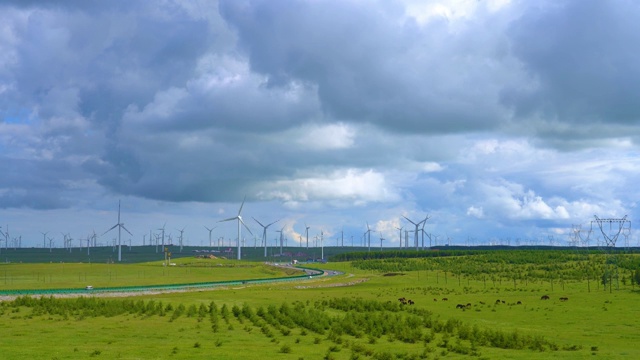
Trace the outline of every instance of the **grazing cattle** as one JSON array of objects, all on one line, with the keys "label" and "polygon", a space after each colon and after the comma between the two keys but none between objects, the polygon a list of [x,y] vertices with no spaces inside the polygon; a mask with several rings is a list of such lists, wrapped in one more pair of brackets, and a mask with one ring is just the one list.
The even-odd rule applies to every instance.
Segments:
[{"label": "grazing cattle", "polygon": [[482,301],[478,302],[482,305],[485,305],[485,302]]},{"label": "grazing cattle", "polygon": [[497,299],[499,300],[496,300],[495,304],[500,304],[501,302],[501,300]]},{"label": "grazing cattle", "polygon": [[568,299],[568,297],[560,297],[560,301],[567,301]]},{"label": "grazing cattle", "polygon": [[448,298],[442,298],[442,301],[448,301]]},{"label": "grazing cattle", "polygon": [[467,303],[466,306],[467,308],[471,308],[472,306],[472,304],[471,303]]},{"label": "grazing cattle", "polygon": [[466,308],[465,305],[461,304],[457,304],[456,307],[458,309],[464,309]]},{"label": "grazing cattle", "polygon": [[437,299],[435,298],[432,300],[435,302],[437,302]]},{"label": "grazing cattle", "polygon": [[541,300],[548,300],[550,299],[549,295],[543,295],[541,298]]},{"label": "grazing cattle", "polygon": [[522,302],[521,301],[517,301],[517,305],[522,305]]},{"label": "grazing cattle", "polygon": [[505,304],[505,301],[503,300],[500,302],[503,304]]},{"label": "grazing cattle", "polygon": [[410,299],[408,301],[408,305],[414,305],[414,301]]}]

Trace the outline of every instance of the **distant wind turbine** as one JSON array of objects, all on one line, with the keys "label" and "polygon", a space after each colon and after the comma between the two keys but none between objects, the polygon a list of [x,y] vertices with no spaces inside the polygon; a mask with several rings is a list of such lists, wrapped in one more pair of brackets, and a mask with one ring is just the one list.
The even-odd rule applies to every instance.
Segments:
[{"label": "distant wind turbine", "polygon": [[49,232],[41,232],[42,235],[43,233],[43,248],[46,248],[46,234]]},{"label": "distant wind turbine", "polygon": [[398,231],[399,229],[399,245],[401,249],[402,247],[402,231],[403,227],[398,228],[397,226],[396,228]]},{"label": "distant wind turbine", "polygon": [[276,232],[280,233],[279,239],[280,245],[280,255],[283,255],[283,231],[285,227],[284,225],[281,229],[276,231]]},{"label": "distant wind turbine", "polygon": [[180,247],[180,253],[182,253],[183,247],[183,233],[186,227],[184,227],[180,230],[178,230],[180,233],[179,239]]},{"label": "distant wind turbine", "polygon": [[264,256],[266,259],[267,255],[267,236],[266,231],[267,233],[267,228],[272,225],[279,221],[280,221],[280,219],[266,225],[267,226],[264,225],[254,217],[251,217],[263,228],[262,243],[263,245],[264,243]]},{"label": "distant wind turbine", "polygon": [[237,244],[237,259],[241,261],[241,225],[245,227],[249,233],[253,235],[249,228],[246,225],[243,221],[241,216],[241,212],[246,198],[246,196],[239,209],[238,214],[238,215],[234,217],[221,220],[218,222],[224,222],[228,221],[237,220],[238,233]]},{"label": "distant wind turbine", "polygon": [[212,234],[212,230],[213,230],[217,227],[208,228],[207,226],[203,226],[208,230],[209,234],[209,247],[212,247],[212,240],[211,238]]},{"label": "distant wind turbine", "polygon": [[134,235],[124,226],[124,225],[121,221],[121,207],[120,202],[119,200],[118,211],[118,220],[117,224],[116,224],[104,233],[101,235],[104,235],[117,227],[118,229],[118,262],[122,261],[121,260],[121,230],[123,229],[132,236]]},{"label": "distant wind turbine", "polygon": [[420,225],[424,222],[426,222],[429,218],[428,214],[423,221],[421,221],[417,223],[414,222],[405,216],[403,215],[404,218],[415,226],[414,237],[414,244],[416,248],[416,252],[419,248],[419,233]]},{"label": "distant wind turbine", "polygon": [[370,253],[371,249],[371,242],[370,235],[373,230],[370,229],[368,222],[367,223],[367,231],[365,233],[367,237],[368,245],[368,250]]}]

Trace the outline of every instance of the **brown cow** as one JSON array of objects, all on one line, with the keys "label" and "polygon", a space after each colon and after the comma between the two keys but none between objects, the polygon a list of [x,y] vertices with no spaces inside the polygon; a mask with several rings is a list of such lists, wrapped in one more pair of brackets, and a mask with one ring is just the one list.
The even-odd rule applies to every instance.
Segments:
[{"label": "brown cow", "polygon": [[541,298],[541,300],[548,300],[550,299],[549,295],[543,295]]}]

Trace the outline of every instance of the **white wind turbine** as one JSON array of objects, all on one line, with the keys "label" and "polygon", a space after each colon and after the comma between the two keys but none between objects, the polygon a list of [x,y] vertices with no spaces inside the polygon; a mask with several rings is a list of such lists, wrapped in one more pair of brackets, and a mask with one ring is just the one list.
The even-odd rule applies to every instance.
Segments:
[{"label": "white wind turbine", "polygon": [[180,233],[179,239],[180,249],[180,253],[182,253],[183,247],[183,233],[186,227],[184,227],[180,230],[178,230]]},{"label": "white wind turbine", "polygon": [[118,220],[117,224],[116,224],[104,233],[101,235],[104,235],[110,231],[118,227],[118,262],[122,261],[121,260],[121,230],[123,229],[132,236],[134,235],[124,226],[124,225],[121,221],[120,202],[119,200],[118,211]]},{"label": "white wind turbine", "polygon": [[263,228],[262,243],[263,245],[264,243],[264,256],[266,259],[267,255],[267,236],[266,231],[267,233],[267,228],[272,225],[279,221],[280,221],[280,219],[273,222],[265,226],[254,217],[251,217]]},{"label": "white wind turbine", "polygon": [[309,246],[309,233],[308,235],[309,229],[310,227],[306,225],[306,224],[305,222],[306,236],[306,247],[308,250]]},{"label": "white wind turbine", "polygon": [[417,223],[414,222],[403,215],[404,218],[415,226],[414,237],[414,244],[416,248],[416,252],[419,248],[419,229],[421,224],[429,219],[429,216],[427,215],[424,220],[421,221]]},{"label": "white wind turbine", "polygon": [[216,228],[215,226],[211,228],[209,228],[206,226],[204,226],[206,230],[207,229],[209,233],[209,247],[212,247],[212,241],[211,237],[212,235],[212,231]]},{"label": "white wind turbine", "polygon": [[398,228],[397,226],[396,229],[399,230],[399,247],[402,248],[402,231],[403,227]]},{"label": "white wind turbine", "polygon": [[241,212],[246,198],[246,196],[239,209],[238,214],[238,215],[234,217],[221,220],[218,222],[224,222],[228,221],[237,220],[238,233],[237,244],[237,259],[241,261],[241,225],[245,227],[249,233],[253,235],[250,230],[243,221],[241,216]]},{"label": "white wind turbine", "polygon": [[366,237],[367,235],[368,246],[368,250],[370,253],[371,249],[371,242],[370,235],[373,230],[370,229],[368,222],[367,223],[367,231],[365,233]]},{"label": "white wind turbine", "polygon": [[42,235],[43,233],[43,248],[46,248],[46,234],[49,232],[41,232]]},{"label": "white wind turbine", "polygon": [[281,235],[279,236],[280,248],[280,254],[282,257],[283,253],[283,240],[284,242],[283,235],[283,231],[285,226],[284,225],[281,229],[276,231],[277,232]]}]

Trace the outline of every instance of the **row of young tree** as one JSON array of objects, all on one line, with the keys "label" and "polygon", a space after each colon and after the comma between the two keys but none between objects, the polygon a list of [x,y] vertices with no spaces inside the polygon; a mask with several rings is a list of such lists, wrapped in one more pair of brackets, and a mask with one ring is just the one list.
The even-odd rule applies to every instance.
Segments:
[{"label": "row of young tree", "polygon": [[[407,344],[421,344],[440,347],[446,350],[463,354],[479,354],[479,347],[491,347],[505,349],[544,351],[574,350],[578,347],[561,347],[543,337],[530,335],[515,331],[504,331],[468,324],[456,319],[443,320],[424,309],[403,305],[396,302],[343,297],[307,302],[297,301],[290,303],[284,302],[278,306],[274,305],[253,307],[246,303],[241,306],[224,304],[220,307],[214,302],[199,305],[165,304],[159,301],[149,300],[90,298],[61,299],[50,297],[33,298],[25,296],[12,301],[0,302],[0,316],[12,308],[14,312],[22,308],[32,309],[26,317],[59,315],[64,318],[74,317],[77,321],[89,317],[133,315],[140,319],[155,316],[166,316],[171,323],[182,317],[193,318],[202,323],[208,316],[213,333],[233,329],[232,323],[240,323],[248,332],[257,327],[262,335],[272,339],[276,336],[289,337],[296,331],[299,335],[315,334],[317,343],[327,340],[338,346],[351,346],[353,351],[365,351],[363,346],[373,346],[382,339],[392,342],[397,341]],[[292,349],[283,347],[284,352]]]},{"label": "row of young tree", "polygon": [[[440,251],[424,252],[431,255],[427,257],[390,257],[375,259],[361,259],[352,261],[352,266],[363,270],[383,272],[387,273],[413,271],[440,271],[453,276],[479,281],[511,280],[520,282],[529,281],[598,281],[607,285],[613,280],[634,286],[640,284],[640,255],[630,254],[579,253],[567,250],[544,250],[476,251],[467,250],[444,252]],[[434,256],[443,252],[445,256]]]}]

